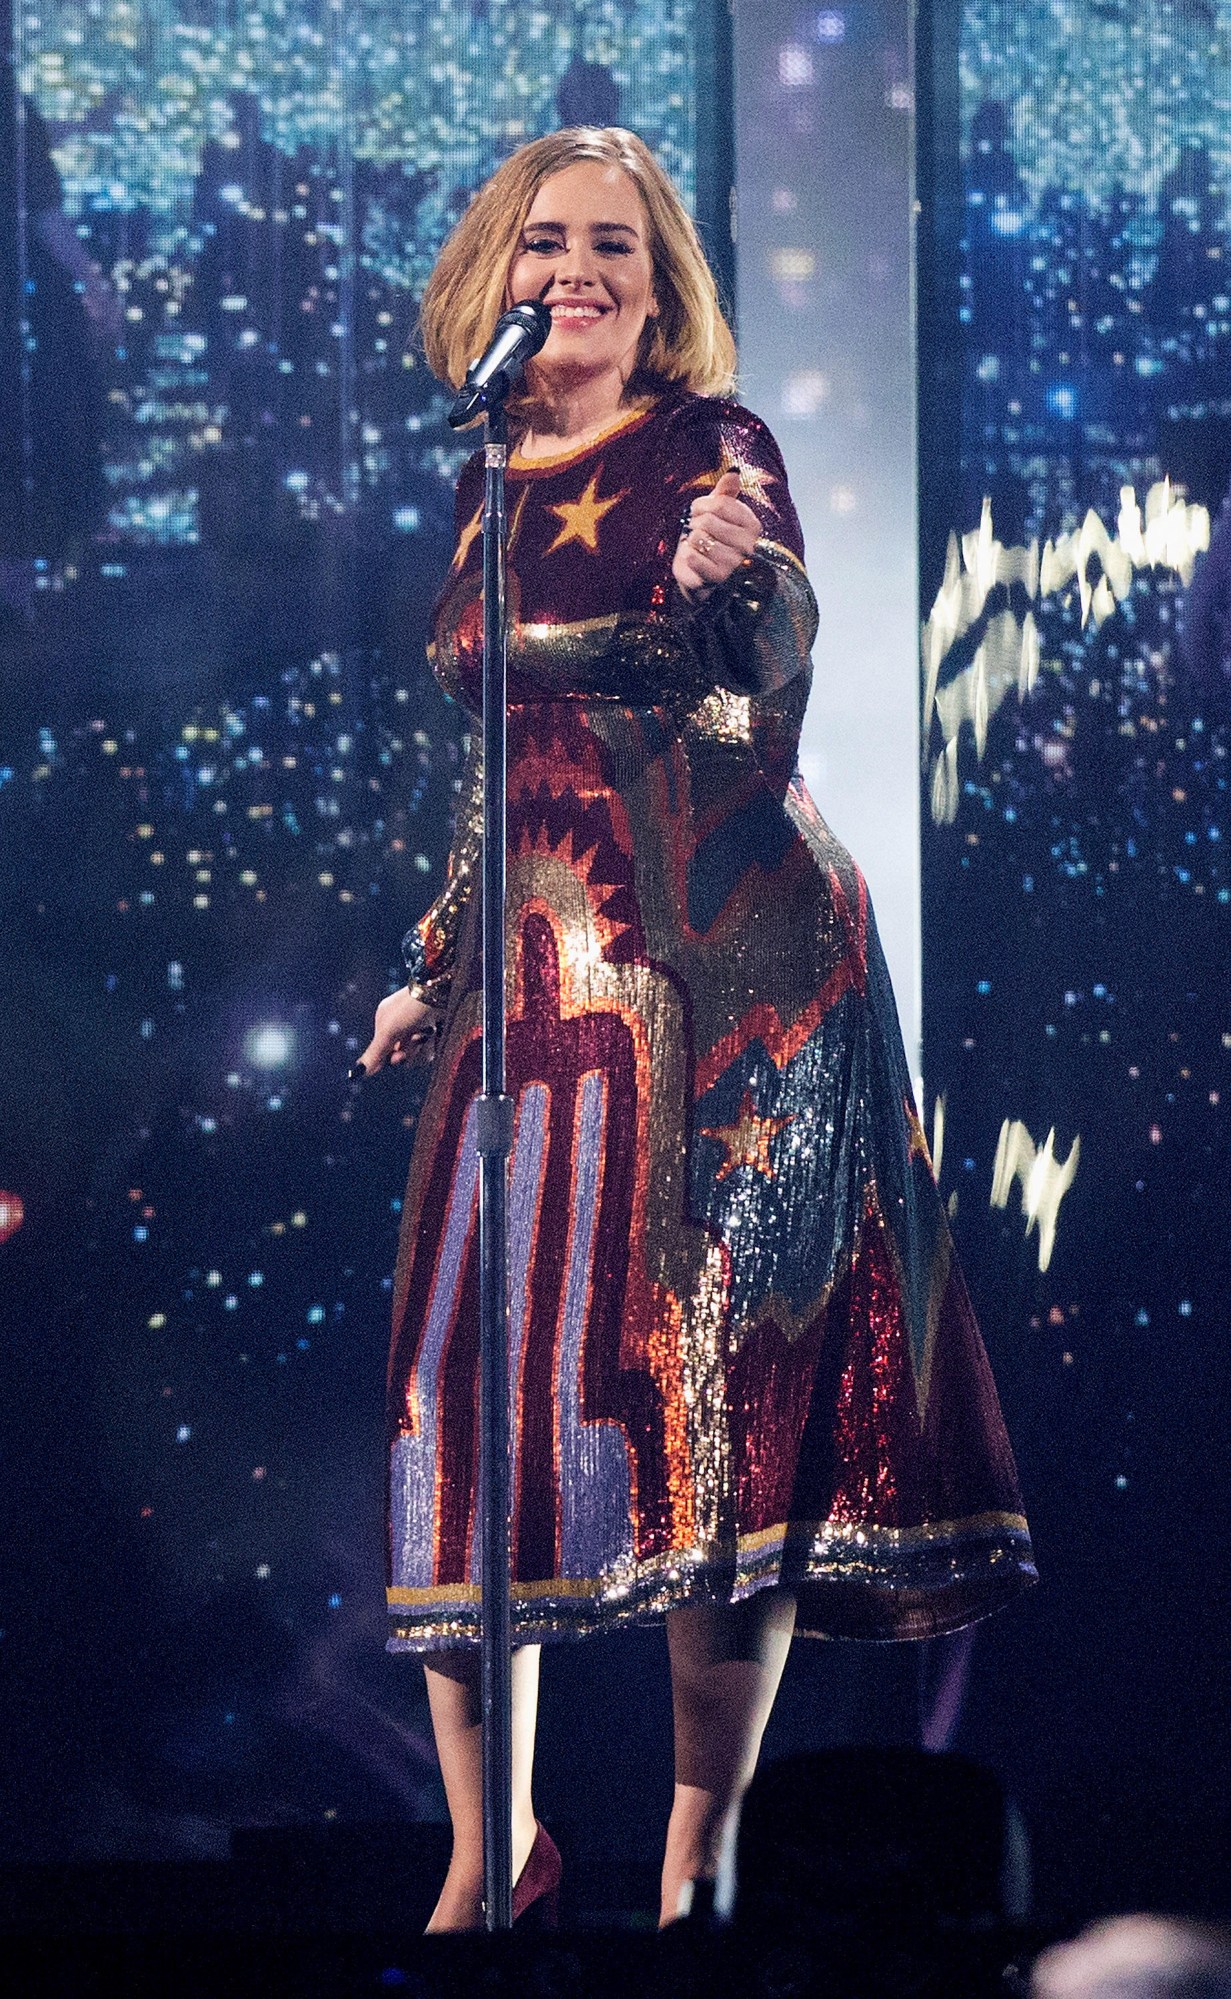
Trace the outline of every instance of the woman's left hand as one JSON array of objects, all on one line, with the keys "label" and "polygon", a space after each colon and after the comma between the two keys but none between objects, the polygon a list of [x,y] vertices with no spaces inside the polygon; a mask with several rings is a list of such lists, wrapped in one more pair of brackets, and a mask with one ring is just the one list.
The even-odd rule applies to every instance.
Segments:
[{"label": "woman's left hand", "polygon": [[428,1061],[433,1060],[438,1014],[405,986],[383,997],[377,1008],[373,1036],[351,1071],[352,1080],[376,1074],[387,1066],[397,1066],[425,1056]]},{"label": "woman's left hand", "polygon": [[712,490],[699,496],[690,506],[688,530],[680,536],[673,560],[673,576],[680,590],[690,602],[702,602],[715,587],[723,583],[753,554],[761,531],[758,517],[751,507],[739,497],[742,477],[736,469],[723,473]]}]

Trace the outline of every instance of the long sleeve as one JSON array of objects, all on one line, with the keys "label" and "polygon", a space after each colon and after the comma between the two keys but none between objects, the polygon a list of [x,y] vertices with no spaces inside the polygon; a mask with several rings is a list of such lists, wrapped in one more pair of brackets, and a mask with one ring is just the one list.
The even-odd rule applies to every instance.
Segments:
[{"label": "long sleeve", "polygon": [[802,534],[788,488],[785,466],[774,438],[761,420],[732,401],[705,400],[692,405],[672,442],[670,485],[681,516],[698,493],[710,490],[724,472],[735,470],[741,474],[741,498],[756,511],[762,530],[754,555],[700,604],[693,605],[673,586],[673,618],[687,633],[713,684],[748,694],[773,692],[807,669],[818,620],[816,601],[804,567]]},{"label": "long sleeve", "polygon": [[464,763],[444,887],[425,914],[403,939],[402,953],[412,991],[429,1005],[442,1010],[446,1004],[456,956],[459,933],[466,908],[477,882],[481,866],[483,784],[483,752],[481,724],[471,717],[469,749]]}]

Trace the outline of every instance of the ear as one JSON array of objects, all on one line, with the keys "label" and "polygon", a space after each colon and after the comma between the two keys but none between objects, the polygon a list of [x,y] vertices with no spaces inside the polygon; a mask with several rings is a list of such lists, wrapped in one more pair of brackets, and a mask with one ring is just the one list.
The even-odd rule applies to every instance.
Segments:
[{"label": "ear", "polygon": [[660,313],[660,308],[656,296],[652,295],[647,308],[647,318],[657,318]]}]

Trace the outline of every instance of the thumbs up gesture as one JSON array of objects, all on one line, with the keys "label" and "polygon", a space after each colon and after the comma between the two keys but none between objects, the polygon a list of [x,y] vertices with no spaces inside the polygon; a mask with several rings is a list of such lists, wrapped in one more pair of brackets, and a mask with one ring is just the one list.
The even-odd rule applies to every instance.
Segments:
[{"label": "thumbs up gesture", "polygon": [[693,501],[673,559],[673,576],[682,593],[690,602],[701,603],[717,585],[725,582],[754,552],[761,525],[754,510],[740,498],[741,476],[737,469],[724,472],[713,488]]}]

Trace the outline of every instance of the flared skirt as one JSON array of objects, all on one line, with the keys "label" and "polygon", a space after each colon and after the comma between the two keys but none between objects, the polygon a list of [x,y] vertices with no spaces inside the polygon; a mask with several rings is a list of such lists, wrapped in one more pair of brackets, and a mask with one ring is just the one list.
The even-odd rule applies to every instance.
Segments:
[{"label": "flared skirt", "polygon": [[[509,1260],[514,1642],[563,1639],[643,1621],[685,1604],[734,1602],[767,1585],[797,1594],[801,1632],[872,1639],[918,1638],[959,1627],[1007,1600],[1036,1577],[1012,1455],[915,1106],[890,985],[862,878],[796,781],[784,800],[754,786],[732,856],[708,859],[730,877],[702,908],[687,865],[674,866],[668,810],[654,838],[592,788],[511,806],[507,1069],[514,1106]],[[445,1030],[415,1138],[396,1281],[389,1386],[389,1646],[419,1651],[478,1641],[480,1609],[476,1096],[480,1086],[478,939],[473,918],[464,925]]]}]

